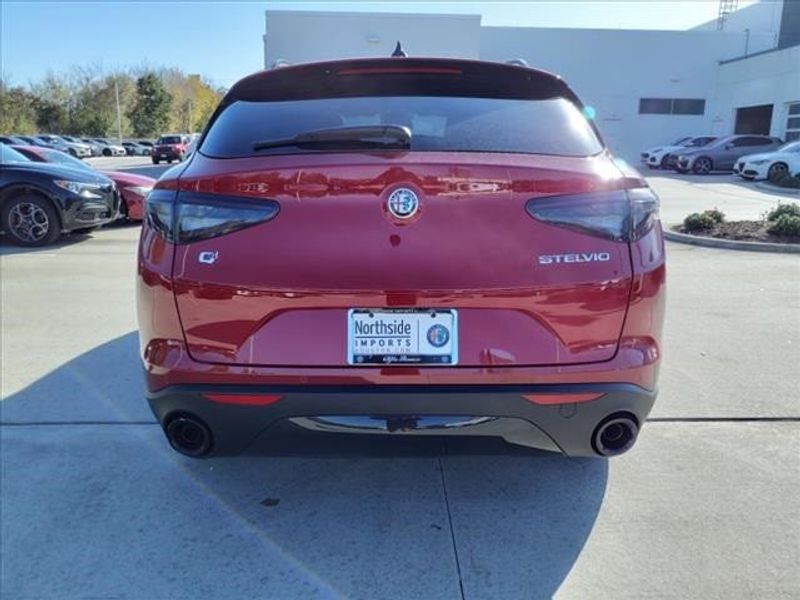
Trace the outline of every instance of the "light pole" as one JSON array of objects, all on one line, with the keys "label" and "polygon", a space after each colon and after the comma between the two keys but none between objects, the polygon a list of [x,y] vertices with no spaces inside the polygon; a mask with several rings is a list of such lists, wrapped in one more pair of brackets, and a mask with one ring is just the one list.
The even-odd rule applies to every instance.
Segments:
[{"label": "light pole", "polygon": [[119,93],[118,80],[115,75],[114,83],[115,95],[116,102],[117,124],[118,141],[121,145],[122,142],[121,129],[121,113]]}]

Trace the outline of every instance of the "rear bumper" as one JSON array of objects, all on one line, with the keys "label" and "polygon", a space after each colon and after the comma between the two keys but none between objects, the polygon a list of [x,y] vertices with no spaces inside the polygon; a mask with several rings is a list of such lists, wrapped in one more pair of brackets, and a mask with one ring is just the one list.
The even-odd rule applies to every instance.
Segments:
[{"label": "rear bumper", "polygon": [[157,159],[173,160],[182,158],[183,153],[174,149],[156,149],[151,152],[152,156]]},{"label": "rear bumper", "polygon": [[[598,456],[592,445],[592,435],[599,422],[614,414],[629,413],[641,427],[652,407],[657,393],[632,384],[614,383],[593,384],[433,386],[396,385],[360,386],[333,386],[175,385],[147,394],[152,411],[164,427],[175,416],[190,415],[203,421],[212,433],[213,441],[210,456],[236,455],[248,450],[257,439],[288,427],[330,432],[393,435],[472,435],[501,437],[508,442],[562,453],[569,456]],[[547,395],[550,403],[558,394],[603,394],[591,401],[542,404],[527,400],[524,395]],[[231,404],[230,395],[277,396],[281,399],[266,405]],[[220,394],[229,396],[225,403],[207,398]]]}]

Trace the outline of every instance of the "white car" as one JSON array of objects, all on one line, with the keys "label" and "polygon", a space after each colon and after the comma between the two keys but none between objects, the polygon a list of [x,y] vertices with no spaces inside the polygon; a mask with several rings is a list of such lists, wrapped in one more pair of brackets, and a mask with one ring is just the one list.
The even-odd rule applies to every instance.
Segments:
[{"label": "white car", "polygon": [[187,159],[192,154],[196,151],[197,145],[200,139],[200,134],[196,133],[194,134],[190,134],[190,141],[186,148],[185,154]]},{"label": "white car", "polygon": [[128,154],[122,145],[112,142],[105,138],[89,138],[99,145],[102,156],[125,156]]},{"label": "white car", "polygon": [[701,136],[699,137],[685,137],[680,139],[669,145],[656,147],[647,150],[641,153],[641,162],[651,168],[672,168],[678,155],[688,148],[695,148],[704,146],[716,139],[715,137],[707,136]]},{"label": "white car", "polygon": [[800,141],[793,141],[785,144],[773,152],[753,154],[742,156],[736,163],[734,167],[734,173],[746,179],[753,180],[759,180],[770,179],[781,173],[800,174]]}]

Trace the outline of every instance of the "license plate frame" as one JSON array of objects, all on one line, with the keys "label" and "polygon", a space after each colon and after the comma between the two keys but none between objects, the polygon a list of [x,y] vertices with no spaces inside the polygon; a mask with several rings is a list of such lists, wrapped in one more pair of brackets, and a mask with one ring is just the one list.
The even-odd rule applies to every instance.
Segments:
[{"label": "license plate frame", "polygon": [[[352,366],[438,366],[451,367],[458,364],[458,314],[456,309],[406,308],[402,309],[382,308],[373,309],[361,308],[350,308],[347,313],[347,344],[346,353],[347,363]],[[384,324],[378,333],[379,324],[375,317]],[[387,333],[387,326],[395,326]]]}]

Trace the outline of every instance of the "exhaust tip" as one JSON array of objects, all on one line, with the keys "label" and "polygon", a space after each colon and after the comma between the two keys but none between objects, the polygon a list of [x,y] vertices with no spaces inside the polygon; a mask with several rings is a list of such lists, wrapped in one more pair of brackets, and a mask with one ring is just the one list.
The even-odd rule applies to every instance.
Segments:
[{"label": "exhaust tip", "polygon": [[171,446],[177,451],[185,455],[196,458],[206,455],[211,449],[213,438],[209,428],[200,420],[190,415],[180,415],[171,419],[165,427],[165,432]]},{"label": "exhaust tip", "polygon": [[599,454],[607,457],[622,454],[631,448],[637,439],[639,428],[636,419],[627,413],[617,413],[606,418],[597,426],[592,436],[592,444],[595,451]]}]

